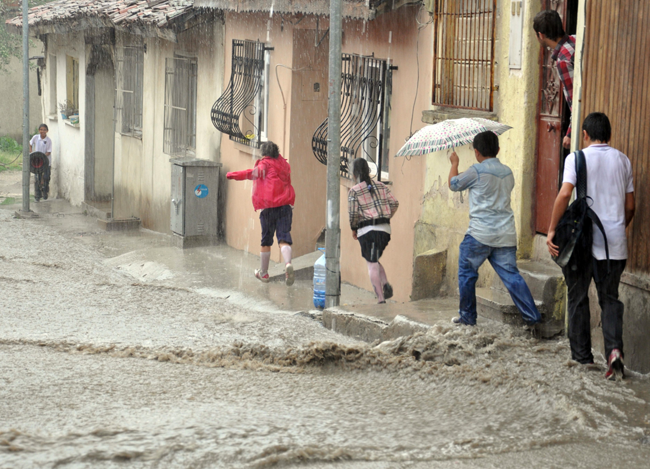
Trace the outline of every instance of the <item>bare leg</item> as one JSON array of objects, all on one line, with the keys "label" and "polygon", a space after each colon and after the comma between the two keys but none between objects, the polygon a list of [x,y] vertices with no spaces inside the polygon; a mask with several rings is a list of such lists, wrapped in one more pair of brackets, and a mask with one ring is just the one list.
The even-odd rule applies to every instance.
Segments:
[{"label": "bare leg", "polygon": [[367,262],[368,270],[370,278],[371,283],[376,294],[378,301],[381,302],[385,301],[383,291],[383,287],[381,279],[380,268],[380,263]]}]

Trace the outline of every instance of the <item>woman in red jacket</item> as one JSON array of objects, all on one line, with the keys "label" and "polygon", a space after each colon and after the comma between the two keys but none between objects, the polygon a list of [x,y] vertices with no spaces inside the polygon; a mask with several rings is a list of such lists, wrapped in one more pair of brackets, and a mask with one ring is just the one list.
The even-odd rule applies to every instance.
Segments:
[{"label": "woman in red jacket", "polygon": [[255,276],[264,283],[269,282],[268,270],[270,259],[270,252],[273,241],[274,234],[276,234],[285,264],[285,277],[286,285],[293,285],[295,278],[292,263],[292,240],[291,236],[292,212],[295,201],[295,193],[291,183],[291,172],[289,163],[280,155],[278,147],[275,143],[269,141],[262,144],[261,148],[262,158],[256,162],[253,169],[227,173],[227,179],[242,180],[253,180],[253,192],[252,199],[255,211],[261,210],[260,217],[262,230],[261,249],[261,268],[255,270]]}]

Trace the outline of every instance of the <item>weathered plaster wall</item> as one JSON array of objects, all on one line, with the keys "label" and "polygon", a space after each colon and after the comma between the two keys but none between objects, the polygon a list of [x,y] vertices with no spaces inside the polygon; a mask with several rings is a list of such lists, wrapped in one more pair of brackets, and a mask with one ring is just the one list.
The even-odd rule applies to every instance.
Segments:
[{"label": "weathered plaster wall", "polygon": [[[407,159],[394,157],[410,134],[411,118],[413,112],[413,132],[420,127],[421,110],[428,108],[431,79],[431,68],[432,46],[430,25],[420,31],[418,45],[418,25],[416,18],[419,7],[403,7],[396,11],[382,15],[371,22],[353,21],[344,21],[343,52],[368,55],[373,54],[378,58],[389,58],[392,64],[398,67],[393,76],[393,92],[391,100],[391,134],[389,154],[389,179],[392,183],[391,190],[401,204],[391,223],[391,241],[383,255],[381,261],[394,288],[395,300],[408,301],[411,291],[413,271],[414,227],[420,217],[425,170],[425,158],[418,157]],[[341,270],[343,280],[372,291],[366,263],[361,256],[358,242],[353,240],[348,220],[347,195],[349,184],[341,184]],[[416,55],[419,50],[419,82]]]},{"label": "weathered plaster wall", "polygon": [[[296,73],[281,67],[275,69],[279,64],[293,69],[294,29],[292,24],[297,18],[288,18],[285,23],[277,14],[270,20],[268,14],[239,14],[226,12],[225,17],[225,72],[224,89],[231,75],[232,45],[233,39],[259,40],[274,48],[270,55],[268,139],[279,145],[281,154],[291,163],[293,182],[297,200],[293,216],[292,236],[294,243],[294,258],[314,249],[313,243],[310,247],[307,228],[318,224],[322,226],[323,213],[318,213],[317,207],[324,194],[314,191],[304,191],[305,181],[318,175],[304,173],[302,163],[313,155],[304,153],[302,139],[311,141],[311,134],[293,134],[293,95],[292,88]],[[254,212],[251,200],[253,181],[229,181],[225,179],[225,172],[243,170],[252,167],[260,155],[259,151],[234,142],[225,134],[222,140],[222,193],[224,202],[224,233],[227,244],[236,248],[259,254],[261,231],[258,213]],[[275,240],[271,258],[278,262],[281,256]],[[310,201],[317,201],[315,207],[310,207]],[[286,114],[282,96],[282,92],[286,101]]]},{"label": "weathered plaster wall", "polygon": [[[7,136],[15,139],[18,143],[22,145],[23,119],[23,61],[13,57],[8,65],[6,72],[0,72],[0,95],[3,99],[0,105],[0,137]],[[43,122],[43,109],[40,96],[38,96],[37,73],[35,68],[31,68],[29,74],[30,112],[30,121],[29,125],[30,139],[35,128]],[[39,40],[32,38],[32,47],[30,47],[30,56],[43,55],[43,44]],[[32,61],[32,65],[36,65],[36,61]]]},{"label": "weathered plaster wall", "polygon": [[[213,161],[220,161],[220,134],[212,125],[210,119],[211,106],[221,93],[223,81],[223,26],[220,19],[203,23],[178,35],[178,43],[152,38],[144,39],[148,49],[144,56],[143,131],[141,138],[115,134],[115,218],[124,218],[133,216],[141,218],[143,227],[165,233],[170,233],[171,166],[169,159],[173,156],[163,153],[165,73],[165,59],[180,54],[197,58],[198,75],[197,80],[197,124],[196,157]],[[127,38],[118,33],[117,38],[118,48]]]},{"label": "weathered plaster wall", "polygon": [[[72,205],[79,206],[84,199],[84,177],[85,109],[85,72],[88,52],[84,42],[83,34],[70,34],[66,35],[48,35],[47,60],[56,59],[56,87],[57,99],[59,103],[65,100],[67,91],[66,80],[66,55],[79,59],[79,97],[80,123],[78,127],[70,126],[62,120],[60,114],[54,114],[49,116],[46,122],[50,130],[48,134],[53,141],[52,164],[52,180],[50,186],[51,196],[57,196],[69,200]],[[53,67],[46,67],[50,69],[44,75],[42,103],[49,103],[51,89],[49,85],[50,73]]]},{"label": "weathered plaster wall", "polygon": [[[523,259],[531,256],[534,232],[532,225],[534,188],[536,117],[536,109],[538,98],[539,66],[539,45],[532,29],[532,18],[541,8],[540,0],[527,2],[523,21],[522,70],[509,70],[510,12],[510,2],[498,2],[495,54],[496,60],[495,82],[500,88],[494,93],[496,117],[498,121],[514,127],[500,136],[500,160],[512,169],[515,179],[515,188],[512,193],[512,207],[514,212],[518,236],[518,256]],[[420,157],[426,160],[425,193],[421,217],[416,230],[415,255],[433,249],[442,251],[448,248],[447,275],[447,292],[454,293],[457,289],[458,246],[463,238],[469,222],[469,210],[467,193],[460,194],[449,191],[447,181],[450,167],[447,150]],[[460,170],[464,171],[476,162],[471,144],[457,149],[460,159]],[[479,279],[479,285],[488,284],[494,274],[490,267],[484,266]]]}]

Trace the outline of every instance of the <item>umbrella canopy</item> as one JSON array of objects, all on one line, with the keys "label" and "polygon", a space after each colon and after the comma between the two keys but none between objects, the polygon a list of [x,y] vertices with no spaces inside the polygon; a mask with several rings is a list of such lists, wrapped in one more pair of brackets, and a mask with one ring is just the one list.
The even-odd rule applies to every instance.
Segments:
[{"label": "umbrella canopy", "polygon": [[476,117],[478,118],[469,118],[451,119],[435,124],[426,126],[415,133],[404,145],[395,156],[413,156],[422,155],[455,147],[464,145],[472,142],[474,137],[481,132],[492,131],[499,135],[513,127],[490,120]]}]

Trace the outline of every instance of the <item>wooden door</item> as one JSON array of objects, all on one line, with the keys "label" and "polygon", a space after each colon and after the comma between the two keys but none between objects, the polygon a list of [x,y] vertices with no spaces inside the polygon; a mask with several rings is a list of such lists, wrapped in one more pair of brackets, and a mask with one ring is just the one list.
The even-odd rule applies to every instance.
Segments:
[{"label": "wooden door", "polygon": [[[546,234],[550,223],[553,204],[559,189],[561,164],[563,159],[562,140],[564,135],[562,126],[565,103],[562,87],[555,65],[551,59],[552,51],[542,46],[542,56],[540,70],[540,84],[537,123],[536,163],[535,225],[536,232]],[[566,15],[567,5],[567,0],[545,0],[545,8],[556,10],[564,20]]]}]

